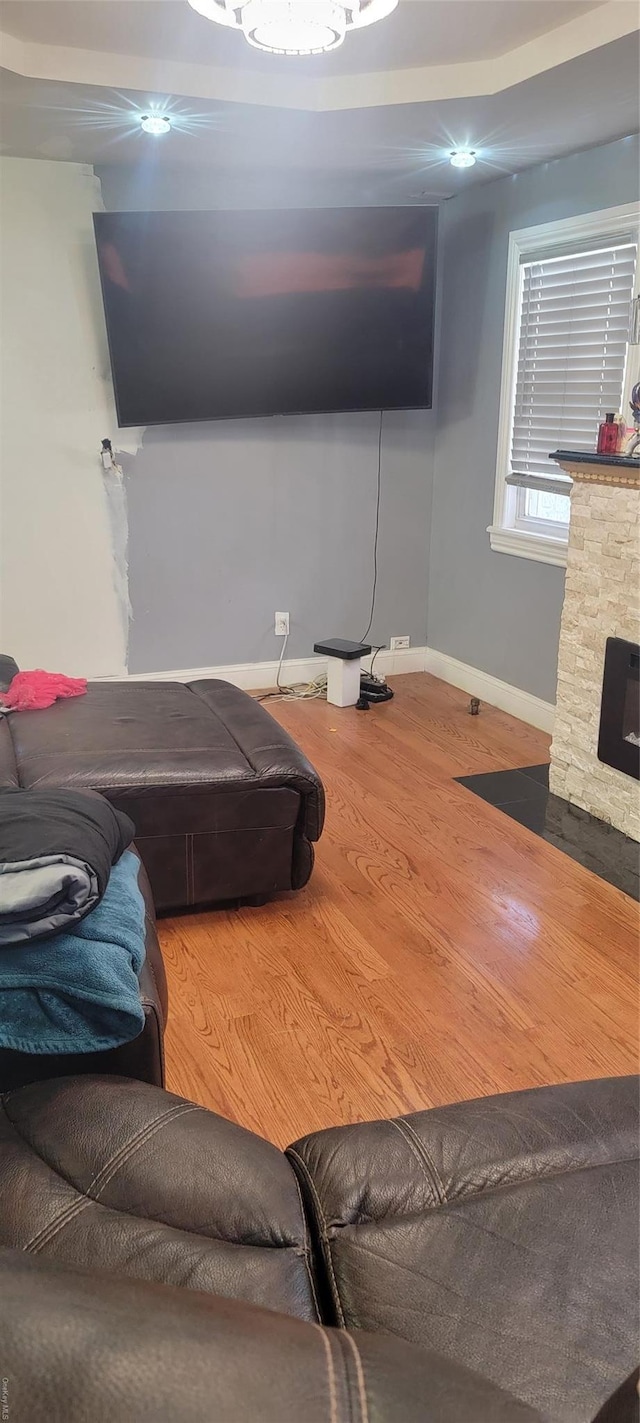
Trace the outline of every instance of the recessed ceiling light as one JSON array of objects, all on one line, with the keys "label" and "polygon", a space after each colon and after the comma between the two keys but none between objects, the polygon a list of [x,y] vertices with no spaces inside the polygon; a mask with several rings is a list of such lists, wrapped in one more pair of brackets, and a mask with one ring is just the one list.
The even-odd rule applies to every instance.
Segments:
[{"label": "recessed ceiling light", "polygon": [[476,155],[475,151],[469,150],[453,150],[450,155],[450,161],[453,166],[459,168],[467,168],[475,165],[476,161]]},{"label": "recessed ceiling light", "polygon": [[171,122],[168,116],[160,114],[141,115],[140,122],[142,130],[146,133],[158,136],[169,132],[171,127]]}]

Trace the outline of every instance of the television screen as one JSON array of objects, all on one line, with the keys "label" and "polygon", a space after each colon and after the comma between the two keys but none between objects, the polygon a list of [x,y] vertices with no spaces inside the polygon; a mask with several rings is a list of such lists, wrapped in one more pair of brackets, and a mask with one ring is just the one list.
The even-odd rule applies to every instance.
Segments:
[{"label": "television screen", "polygon": [[96,213],[96,235],[119,423],[121,427],[292,413],[414,408],[431,406],[436,235],[436,208],[383,208],[371,209]]}]

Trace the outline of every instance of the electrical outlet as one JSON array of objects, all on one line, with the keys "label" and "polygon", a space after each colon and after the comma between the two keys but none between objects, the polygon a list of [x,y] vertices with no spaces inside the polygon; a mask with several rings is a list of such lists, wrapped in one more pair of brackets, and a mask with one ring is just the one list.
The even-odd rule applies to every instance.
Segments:
[{"label": "electrical outlet", "polygon": [[396,636],[390,638],[390,650],[395,651],[403,649],[408,649],[410,646],[410,636]]},{"label": "electrical outlet", "polygon": [[289,621],[290,617],[289,612],[275,611],[275,635],[279,637],[287,636],[290,630]]}]

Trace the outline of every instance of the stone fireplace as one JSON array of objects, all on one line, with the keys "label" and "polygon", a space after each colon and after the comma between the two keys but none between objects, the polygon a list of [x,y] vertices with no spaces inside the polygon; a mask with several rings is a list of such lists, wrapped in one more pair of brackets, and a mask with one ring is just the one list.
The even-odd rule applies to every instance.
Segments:
[{"label": "stone fireplace", "polygon": [[550,790],[640,842],[640,729],[639,716],[640,570],[640,460],[597,462],[586,455],[582,459],[561,457],[558,462],[573,479],[567,570],[560,639],[556,713],[550,771]]}]

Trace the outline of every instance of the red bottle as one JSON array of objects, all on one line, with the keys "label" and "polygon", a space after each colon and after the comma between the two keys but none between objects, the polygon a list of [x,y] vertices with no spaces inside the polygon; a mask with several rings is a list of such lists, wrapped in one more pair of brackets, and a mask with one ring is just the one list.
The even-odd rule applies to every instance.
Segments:
[{"label": "red bottle", "polygon": [[619,434],[619,428],[615,421],[615,416],[613,412],[606,414],[605,421],[600,424],[599,428],[597,446],[597,453],[602,454],[614,454],[618,452]]}]

